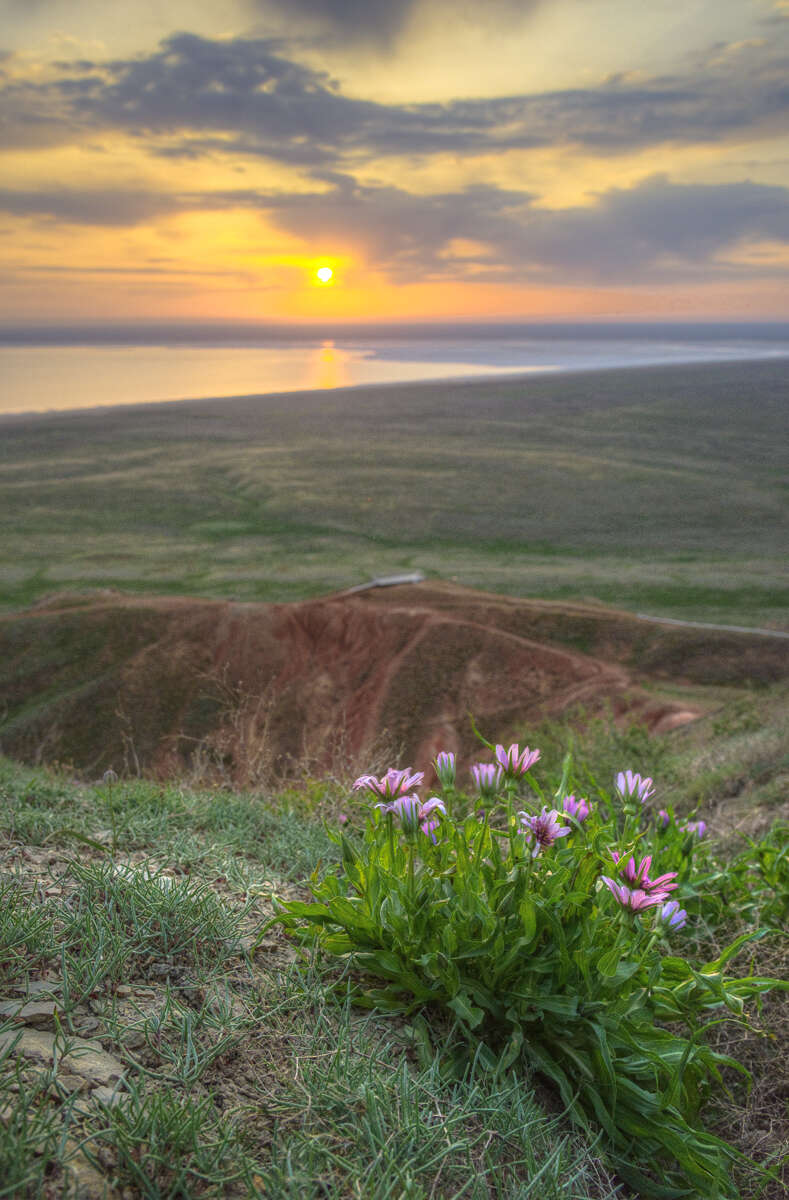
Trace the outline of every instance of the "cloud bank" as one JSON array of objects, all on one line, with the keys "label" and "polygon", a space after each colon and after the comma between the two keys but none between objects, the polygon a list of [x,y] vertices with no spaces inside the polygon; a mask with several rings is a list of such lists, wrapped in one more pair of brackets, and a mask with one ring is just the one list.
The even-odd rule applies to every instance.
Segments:
[{"label": "cloud bank", "polygon": [[750,47],[730,61],[715,56],[684,75],[643,79],[620,75],[586,88],[484,99],[458,99],[442,104],[389,105],[343,95],[337,83],[327,74],[293,60],[283,42],[269,38],[220,40],[179,33],[167,39],[156,52],[127,61],[61,63],[59,77],[39,83],[0,78],[0,99],[4,111],[0,139],[15,146],[37,126],[49,126],[49,138],[67,142],[92,131],[119,130],[136,137],[174,137],[169,154],[220,151],[262,156],[287,163],[322,164],[351,156],[428,155],[445,151],[466,156],[563,144],[608,153],[631,151],[668,143],[701,144],[767,129],[782,131],[789,120],[789,53],[761,46]]},{"label": "cloud bank", "polygon": [[[662,147],[710,147],[776,139],[789,127],[789,56],[777,40],[753,39],[734,46],[715,45],[678,73],[647,76],[626,73],[578,88],[440,103],[396,104],[346,95],[331,74],[300,62],[291,43],[272,37],[214,39],[183,32],[166,38],[153,52],[106,61],[80,60],[50,64],[47,72],[25,73],[13,56],[0,57],[0,145],[37,151],[56,145],[84,147],[106,136],[127,139],[154,160],[242,163],[273,169],[271,187],[211,188],[207,169],[205,188],[156,189],[142,182],[133,187],[6,187],[0,190],[0,213],[67,226],[133,228],[190,212],[259,212],[277,230],[316,245],[348,247],[392,280],[459,280],[498,283],[656,284],[737,278],[756,269],[748,247],[789,247],[789,188],[740,178],[725,182],[681,183],[645,168],[635,184],[623,188],[603,184],[582,203],[549,207],[524,168],[522,185],[503,187],[487,181],[483,166],[476,185],[409,190],[406,169],[400,187],[376,182],[372,165],[392,157],[425,165],[436,155],[494,163],[504,154],[563,148],[605,162]],[[288,0],[288,5],[341,31],[358,25],[359,36],[374,40],[394,36],[413,16],[414,3]],[[765,255],[757,268],[762,276],[785,274],[787,257]],[[275,185],[279,167],[287,167],[300,182]],[[499,10],[518,6],[501,0]]]}]

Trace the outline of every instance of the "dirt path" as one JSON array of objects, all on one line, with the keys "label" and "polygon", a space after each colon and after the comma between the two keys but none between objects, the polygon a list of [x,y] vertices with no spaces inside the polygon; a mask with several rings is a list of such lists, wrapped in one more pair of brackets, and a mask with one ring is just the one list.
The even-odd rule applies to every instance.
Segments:
[{"label": "dirt path", "polygon": [[785,639],[789,639],[789,633],[781,631],[735,625],[710,623],[666,617],[660,617],[639,613],[633,613],[634,618],[642,621],[691,628],[697,628],[716,631],[732,632]]}]

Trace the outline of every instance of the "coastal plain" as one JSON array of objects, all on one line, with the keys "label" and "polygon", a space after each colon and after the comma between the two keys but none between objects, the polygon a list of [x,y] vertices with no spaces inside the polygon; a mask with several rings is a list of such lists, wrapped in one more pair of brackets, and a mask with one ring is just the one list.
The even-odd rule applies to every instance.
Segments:
[{"label": "coastal plain", "polygon": [[285,602],[339,591],[373,578],[409,571],[492,592],[557,600],[581,600],[654,615],[785,630],[789,627],[786,561],[787,529],[786,423],[789,382],[786,360],[599,371],[551,376],[382,386],[166,403],[4,417],[0,423],[0,603],[6,610],[24,607],[51,593],[112,588],[126,592]]}]

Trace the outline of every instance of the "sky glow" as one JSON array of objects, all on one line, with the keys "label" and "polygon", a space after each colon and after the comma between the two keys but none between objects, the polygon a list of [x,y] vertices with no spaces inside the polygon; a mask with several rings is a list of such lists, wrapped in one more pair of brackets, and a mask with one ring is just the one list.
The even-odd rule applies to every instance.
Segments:
[{"label": "sky glow", "polygon": [[[489,0],[484,6],[453,0],[177,0],[130,0],[122,9],[92,0],[0,0],[0,322],[187,320],[328,321],[422,319],[789,319],[789,1],[781,0],[664,0]],[[326,286],[316,274],[324,265],[334,271]]]}]

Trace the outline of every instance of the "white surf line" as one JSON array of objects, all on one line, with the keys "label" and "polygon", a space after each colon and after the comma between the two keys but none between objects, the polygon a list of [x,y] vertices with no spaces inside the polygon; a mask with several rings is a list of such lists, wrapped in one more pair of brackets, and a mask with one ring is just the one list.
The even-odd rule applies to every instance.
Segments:
[{"label": "white surf line", "polygon": [[775,630],[724,624],[715,624],[696,621],[664,617],[658,617],[641,613],[632,614],[638,619],[649,622],[670,624],[685,627],[693,627],[713,630],[734,632],[785,639],[789,639],[789,633]]}]

